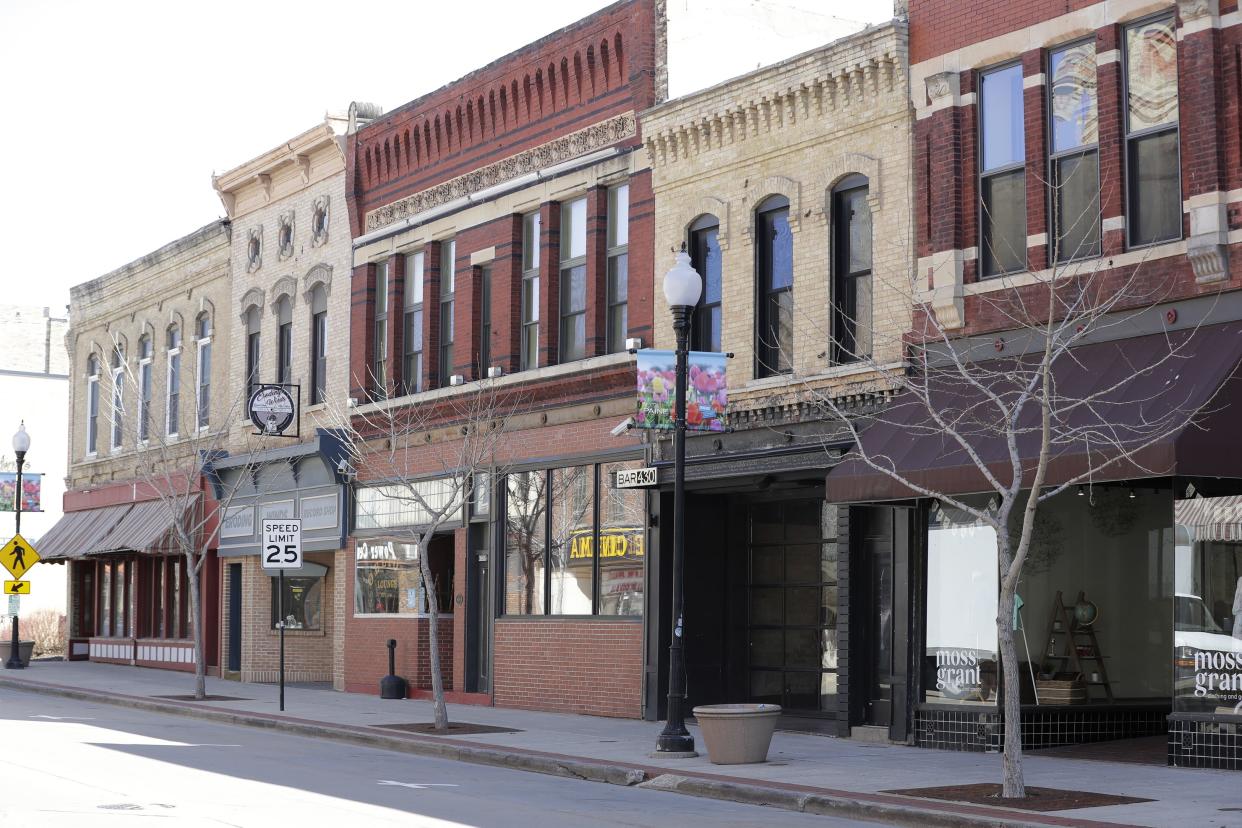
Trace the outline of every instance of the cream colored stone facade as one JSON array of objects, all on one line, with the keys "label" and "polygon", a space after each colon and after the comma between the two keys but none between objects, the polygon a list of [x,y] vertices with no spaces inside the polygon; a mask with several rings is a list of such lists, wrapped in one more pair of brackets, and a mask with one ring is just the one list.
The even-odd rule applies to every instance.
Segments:
[{"label": "cream colored stone facade", "polygon": [[[227,379],[227,395],[234,410],[233,448],[244,446],[253,427],[245,421],[246,312],[256,306],[261,319],[259,381],[276,382],[278,302],[288,296],[292,309],[292,383],[301,386],[302,438],[310,438],[317,426],[329,427],[345,405],[349,350],[351,239],[345,196],[345,161],[341,143],[345,120],[328,117],[322,123],[257,158],[212,179],[234,226],[232,245],[232,290],[228,306],[234,332],[226,344],[233,369]],[[327,384],[324,404],[311,404],[311,294],[316,285],[323,285],[327,295]],[[327,225],[320,233],[312,224],[317,208],[327,206]],[[286,222],[292,231],[288,245],[281,247],[281,227]],[[251,256],[251,239],[258,239],[258,259]]]},{"label": "cream colored stone facade", "polygon": [[[169,352],[166,346],[169,328],[176,325],[181,333],[181,375],[176,433],[185,436],[196,427],[196,395],[199,373],[196,321],[205,313],[212,323],[211,389],[222,389],[229,372],[227,350],[217,343],[226,342],[233,325],[229,312],[229,252],[230,228],[227,221],[216,221],[119,269],[71,289],[70,326],[65,338],[70,364],[70,400],[68,488],[75,489],[112,481],[130,480],[135,476],[134,448],[137,437],[136,379],[140,364],[140,341],[145,335],[151,337],[153,390],[149,421],[153,436],[166,434]],[[122,442],[118,448],[111,446],[112,354],[118,346],[124,355]],[[87,450],[88,362],[93,353],[99,361],[98,430],[95,453]],[[212,428],[225,421],[225,401],[222,394],[211,393],[208,423]],[[188,452],[203,441],[182,440]]]},{"label": "cream colored stone facade", "polygon": [[[780,395],[794,383],[846,386],[877,378],[862,365],[831,365],[830,335],[832,267],[831,197],[834,186],[852,173],[866,176],[872,217],[874,359],[883,365],[900,359],[900,336],[910,328],[910,282],[913,264],[910,202],[911,112],[907,92],[907,37],[904,23],[894,21],[845,38],[764,69],[653,108],[640,116],[645,145],[652,165],[656,207],[656,262],[657,300],[655,348],[673,347],[671,319],[658,286],[695,219],[710,213],[718,219],[722,263],[722,348],[736,355],[729,365],[731,409]],[[794,331],[791,358],[793,376],[756,378],[755,209],[772,194],[787,197],[793,240]]]}]

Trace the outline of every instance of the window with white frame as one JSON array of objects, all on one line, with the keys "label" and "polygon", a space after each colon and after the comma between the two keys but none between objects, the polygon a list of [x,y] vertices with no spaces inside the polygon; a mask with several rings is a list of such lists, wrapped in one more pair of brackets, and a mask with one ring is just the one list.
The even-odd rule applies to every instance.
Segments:
[{"label": "window with white frame", "polygon": [[560,325],[559,362],[564,363],[581,359],[585,357],[587,273],[586,256],[586,197],[563,203],[561,211],[560,256]]},{"label": "window with white frame", "polygon": [[1025,136],[1022,65],[1016,63],[983,72],[980,76],[981,95],[980,116],[980,189],[981,257],[984,277],[1024,271],[1027,264],[1026,237]]},{"label": "window with white frame", "polygon": [[326,399],[327,371],[327,291],[321,282],[315,285],[311,293],[311,404],[323,403]]},{"label": "window with white frame", "polygon": [[540,253],[541,217],[536,211],[523,216],[522,278],[520,292],[521,326],[520,357],[519,369],[526,370],[538,367],[540,280]]},{"label": "window with white frame", "polygon": [[1051,50],[1048,57],[1050,125],[1050,166],[1053,261],[1060,262],[1100,255],[1100,189],[1098,139],[1097,70],[1095,41],[1091,39]]},{"label": "window with white frame", "polygon": [[202,313],[196,321],[196,333],[198,354],[197,367],[197,407],[196,422],[199,429],[208,428],[210,420],[210,394],[212,362],[212,329],[210,317],[207,313]]},{"label": "window with white frame", "polygon": [[261,346],[261,328],[260,313],[258,307],[252,305],[245,314],[246,342],[245,383],[247,400],[252,395],[259,383],[260,374],[259,369]]},{"label": "window with white frame", "polygon": [[100,366],[97,354],[92,354],[88,357],[87,366],[87,408],[86,412],[87,422],[86,436],[87,440],[87,453],[93,455],[97,453],[98,437],[99,384]]},{"label": "window with white frame", "polygon": [[165,432],[168,437],[176,437],[179,433],[179,401],[180,397],[182,338],[179,326],[173,325],[168,329],[166,338],[167,370],[167,390]]},{"label": "window with white frame", "polygon": [[110,374],[112,387],[111,412],[111,437],[110,448],[115,451],[121,448],[123,443],[124,411],[125,360],[123,349],[118,346],[112,353]]},{"label": "window with white frame", "polygon": [[1127,26],[1125,30],[1124,47],[1126,99],[1127,226],[1129,246],[1135,247],[1181,238],[1183,210],[1180,183],[1179,108],[1177,65],[1177,38],[1174,15],[1166,14]]},{"label": "window with white frame", "polygon": [[438,363],[439,385],[444,388],[449,385],[453,367],[453,349],[455,336],[454,307],[456,252],[455,239],[441,242],[439,305],[439,348]]},{"label": "window with white frame", "polygon": [[628,236],[629,214],[629,183],[611,188],[608,192],[607,263],[607,318],[606,349],[609,354],[623,350],[628,333]]},{"label": "window with white frame", "polygon": [[141,336],[139,343],[139,358],[138,381],[139,407],[138,438],[144,443],[150,439],[150,421],[152,397],[152,354],[153,348],[150,334]]},{"label": "window with white frame", "polygon": [[403,304],[403,353],[402,376],[404,394],[418,393],[423,390],[423,350],[424,313],[423,296],[425,260],[424,250],[406,256]]},{"label": "window with white frame", "polygon": [[290,384],[292,379],[292,303],[289,296],[285,295],[278,300],[276,309],[277,321],[277,349],[276,382],[282,384]]},{"label": "window with white frame", "polygon": [[376,398],[385,398],[387,386],[386,379],[388,360],[388,314],[389,292],[389,267],[387,261],[375,263],[375,296],[373,334],[373,358],[371,383],[373,394]]}]

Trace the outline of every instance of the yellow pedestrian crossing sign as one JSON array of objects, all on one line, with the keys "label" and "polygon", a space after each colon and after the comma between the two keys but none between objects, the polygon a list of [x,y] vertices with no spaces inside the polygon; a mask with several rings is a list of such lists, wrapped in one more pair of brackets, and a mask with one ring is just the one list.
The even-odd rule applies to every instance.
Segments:
[{"label": "yellow pedestrian crossing sign", "polygon": [[11,595],[30,595],[31,582],[20,580],[4,580],[4,593]]},{"label": "yellow pedestrian crossing sign", "polygon": [[21,535],[17,533],[0,551],[0,564],[16,579],[20,579],[33,565],[41,560],[37,552]]}]

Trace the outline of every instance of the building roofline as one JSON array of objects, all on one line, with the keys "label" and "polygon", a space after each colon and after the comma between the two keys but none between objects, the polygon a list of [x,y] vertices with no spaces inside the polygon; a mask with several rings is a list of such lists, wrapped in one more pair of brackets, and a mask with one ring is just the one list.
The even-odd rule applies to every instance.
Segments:
[{"label": "building roofline", "polygon": [[345,157],[340,137],[344,132],[345,118],[330,115],[326,115],[323,121],[283,143],[225,172],[212,176],[212,186],[220,194],[232,193],[253,182],[257,176],[271,174],[284,165],[298,162],[299,158],[328,145],[334,146],[341,159]]}]

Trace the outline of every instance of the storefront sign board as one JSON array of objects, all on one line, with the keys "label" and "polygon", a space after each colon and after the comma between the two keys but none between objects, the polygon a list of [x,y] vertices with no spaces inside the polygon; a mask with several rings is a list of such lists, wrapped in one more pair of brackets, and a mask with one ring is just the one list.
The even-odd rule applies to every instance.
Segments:
[{"label": "storefront sign board", "polygon": [[621,469],[617,471],[615,487],[619,489],[652,487],[657,485],[657,469],[653,467],[630,469]]}]

